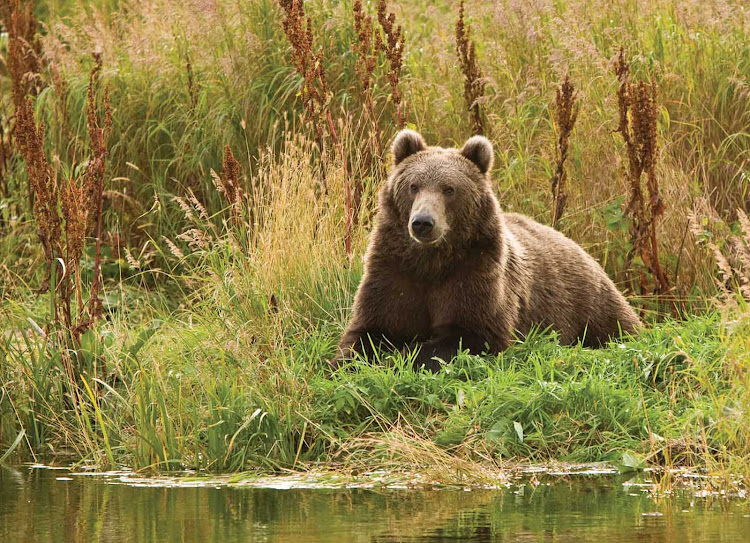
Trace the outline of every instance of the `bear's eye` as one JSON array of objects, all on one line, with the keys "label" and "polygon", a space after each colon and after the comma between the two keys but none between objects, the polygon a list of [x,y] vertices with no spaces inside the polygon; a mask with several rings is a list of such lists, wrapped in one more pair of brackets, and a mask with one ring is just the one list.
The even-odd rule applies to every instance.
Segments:
[{"label": "bear's eye", "polygon": [[413,193],[417,193],[419,189],[419,187],[415,184],[411,184],[410,187],[410,191]]},{"label": "bear's eye", "polygon": [[443,193],[448,196],[453,195],[455,191],[453,187],[447,187],[443,189]]}]

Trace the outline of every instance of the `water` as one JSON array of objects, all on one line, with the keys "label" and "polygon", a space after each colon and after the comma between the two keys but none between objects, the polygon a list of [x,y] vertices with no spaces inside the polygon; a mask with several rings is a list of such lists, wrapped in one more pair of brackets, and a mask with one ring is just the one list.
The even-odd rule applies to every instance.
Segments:
[{"label": "water", "polygon": [[0,467],[0,542],[146,542],[150,541],[209,542],[261,541],[266,542],[489,542],[493,541],[596,542],[612,543],[621,541],[750,542],[750,507],[743,501],[697,498],[687,493],[656,501],[638,487],[623,485],[625,479],[611,476],[557,478],[551,485],[515,485],[503,490],[473,490],[275,489],[226,486],[174,487],[130,486],[113,477],[78,476],[63,470]]}]

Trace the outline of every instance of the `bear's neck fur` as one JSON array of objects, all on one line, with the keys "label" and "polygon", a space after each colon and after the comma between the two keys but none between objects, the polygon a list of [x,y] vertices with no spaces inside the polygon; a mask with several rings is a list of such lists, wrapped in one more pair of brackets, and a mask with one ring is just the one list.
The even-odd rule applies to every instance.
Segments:
[{"label": "bear's neck fur", "polygon": [[492,267],[500,261],[505,250],[504,235],[504,223],[498,201],[488,187],[482,194],[478,211],[472,224],[462,231],[454,230],[447,234],[452,238],[433,245],[422,245],[409,236],[407,225],[400,219],[398,210],[389,191],[383,191],[378,215],[368,256],[368,266],[385,266],[392,270],[396,269],[409,278],[421,281],[442,281],[452,275],[466,271],[464,267],[470,263],[473,269],[482,268],[484,263]]}]

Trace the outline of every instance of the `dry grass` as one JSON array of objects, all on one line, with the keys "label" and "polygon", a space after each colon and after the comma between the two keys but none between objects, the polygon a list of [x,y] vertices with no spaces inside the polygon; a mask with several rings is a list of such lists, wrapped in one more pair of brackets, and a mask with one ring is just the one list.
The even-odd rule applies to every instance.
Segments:
[{"label": "dry grass", "polygon": [[719,273],[716,283],[722,305],[737,309],[738,296],[750,303],[750,220],[745,212],[741,208],[737,210],[738,227],[735,231],[725,223],[707,201],[703,200],[696,205],[696,212],[690,215],[690,229],[698,244],[706,248],[715,262]]},{"label": "dry grass", "polygon": [[438,482],[445,485],[495,486],[508,482],[509,476],[490,456],[480,461],[476,458],[465,458],[454,450],[447,450],[435,444],[432,440],[421,435],[406,421],[400,420],[386,429],[353,438],[340,445],[339,452],[345,459],[345,468],[356,473],[369,472],[380,469],[389,474],[395,474],[406,471],[419,477],[417,482],[421,484]]}]

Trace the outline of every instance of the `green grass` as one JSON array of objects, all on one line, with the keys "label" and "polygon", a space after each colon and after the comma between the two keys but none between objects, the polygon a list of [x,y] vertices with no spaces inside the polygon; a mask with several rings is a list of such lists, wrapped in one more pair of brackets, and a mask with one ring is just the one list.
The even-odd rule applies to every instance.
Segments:
[{"label": "green grass", "polygon": [[412,447],[424,442],[468,460],[480,462],[527,461],[620,462],[627,451],[648,457],[653,463],[718,468],[740,467],[747,445],[748,382],[746,374],[748,321],[729,332],[716,314],[661,324],[630,340],[599,350],[560,346],[552,336],[537,333],[497,357],[485,358],[463,354],[437,374],[414,372],[400,355],[383,354],[382,364],[359,363],[328,378],[324,373],[340,327],[321,324],[286,331],[286,345],[275,348],[273,358],[263,357],[263,347],[245,349],[241,343],[250,341],[220,311],[174,314],[158,324],[143,322],[140,327],[102,326],[103,343],[95,345],[113,378],[99,380],[85,375],[86,387],[99,389],[99,398],[84,394],[77,412],[66,403],[66,381],[58,362],[28,336],[3,340],[1,436],[10,443],[23,427],[26,432],[23,456],[62,453],[96,464],[167,470],[187,467],[215,471],[304,469],[313,463],[356,464],[362,453],[357,441],[367,437],[370,468],[388,456],[388,436],[408,428]]},{"label": "green grass", "polygon": [[[630,298],[647,311],[650,328],[636,338],[596,351],[558,345],[553,338],[538,333],[497,357],[460,356],[437,375],[415,372],[397,355],[327,377],[324,370],[349,314],[379,188],[385,177],[389,157],[372,157],[371,130],[356,75],[351,2],[306,1],[317,44],[324,52],[330,107],[353,178],[364,186],[362,206],[352,233],[353,255],[344,252],[346,174],[336,150],[318,153],[300,101],[301,79],[292,66],[279,6],[269,0],[217,4],[198,11],[185,2],[77,2],[58,0],[37,5],[49,66],[41,76],[50,83],[52,65],[67,83],[67,92],[49,84],[35,100],[36,117],[46,123],[48,157],[61,172],[74,172],[88,159],[84,102],[94,49],[103,52],[102,88],[109,85],[114,116],[105,197],[105,319],[83,337],[75,355],[82,370],[77,389],[66,380],[60,348],[49,337],[49,294],[36,293],[47,271],[28,204],[26,170],[19,155],[9,161],[0,202],[0,455],[6,461],[56,458],[157,471],[193,468],[221,471],[304,469],[321,462],[344,469],[410,466],[448,478],[450,470],[521,461],[599,461],[704,467],[719,472],[750,473],[749,319],[744,301],[711,308],[716,293],[714,260],[694,242],[685,222],[690,212],[711,217],[702,225],[704,237],[737,229],[735,208],[748,208],[748,158],[750,154],[750,18],[732,1],[690,5],[674,0],[611,3],[603,1],[467,3],[467,16],[488,83],[482,109],[496,150],[495,187],[503,207],[549,223],[556,132],[550,117],[555,89],[567,71],[581,94],[581,112],[572,136],[568,172],[569,200],[560,228],[595,256],[620,286],[627,287],[640,268],[626,269],[629,235],[623,209],[627,193],[623,145],[617,133],[616,81],[610,61],[623,45],[637,77],[655,77],[660,97],[660,181],[667,211],[659,227],[659,249],[683,311],[683,320],[665,320],[652,300]],[[454,50],[455,3],[390,3],[407,36],[402,88],[407,120],[433,144],[461,144],[471,132]],[[210,171],[219,171],[225,144],[238,156],[246,198],[240,224],[233,224]],[[377,66],[373,92],[383,146],[396,131],[383,57]],[[11,122],[7,73],[0,71],[3,126]],[[89,249],[82,263],[90,281],[94,258]],[[194,86],[188,84],[187,59],[194,73]],[[0,55],[6,55],[7,39],[0,37]],[[326,192],[321,191],[321,171],[326,171]],[[728,254],[732,246],[716,239]]]}]

